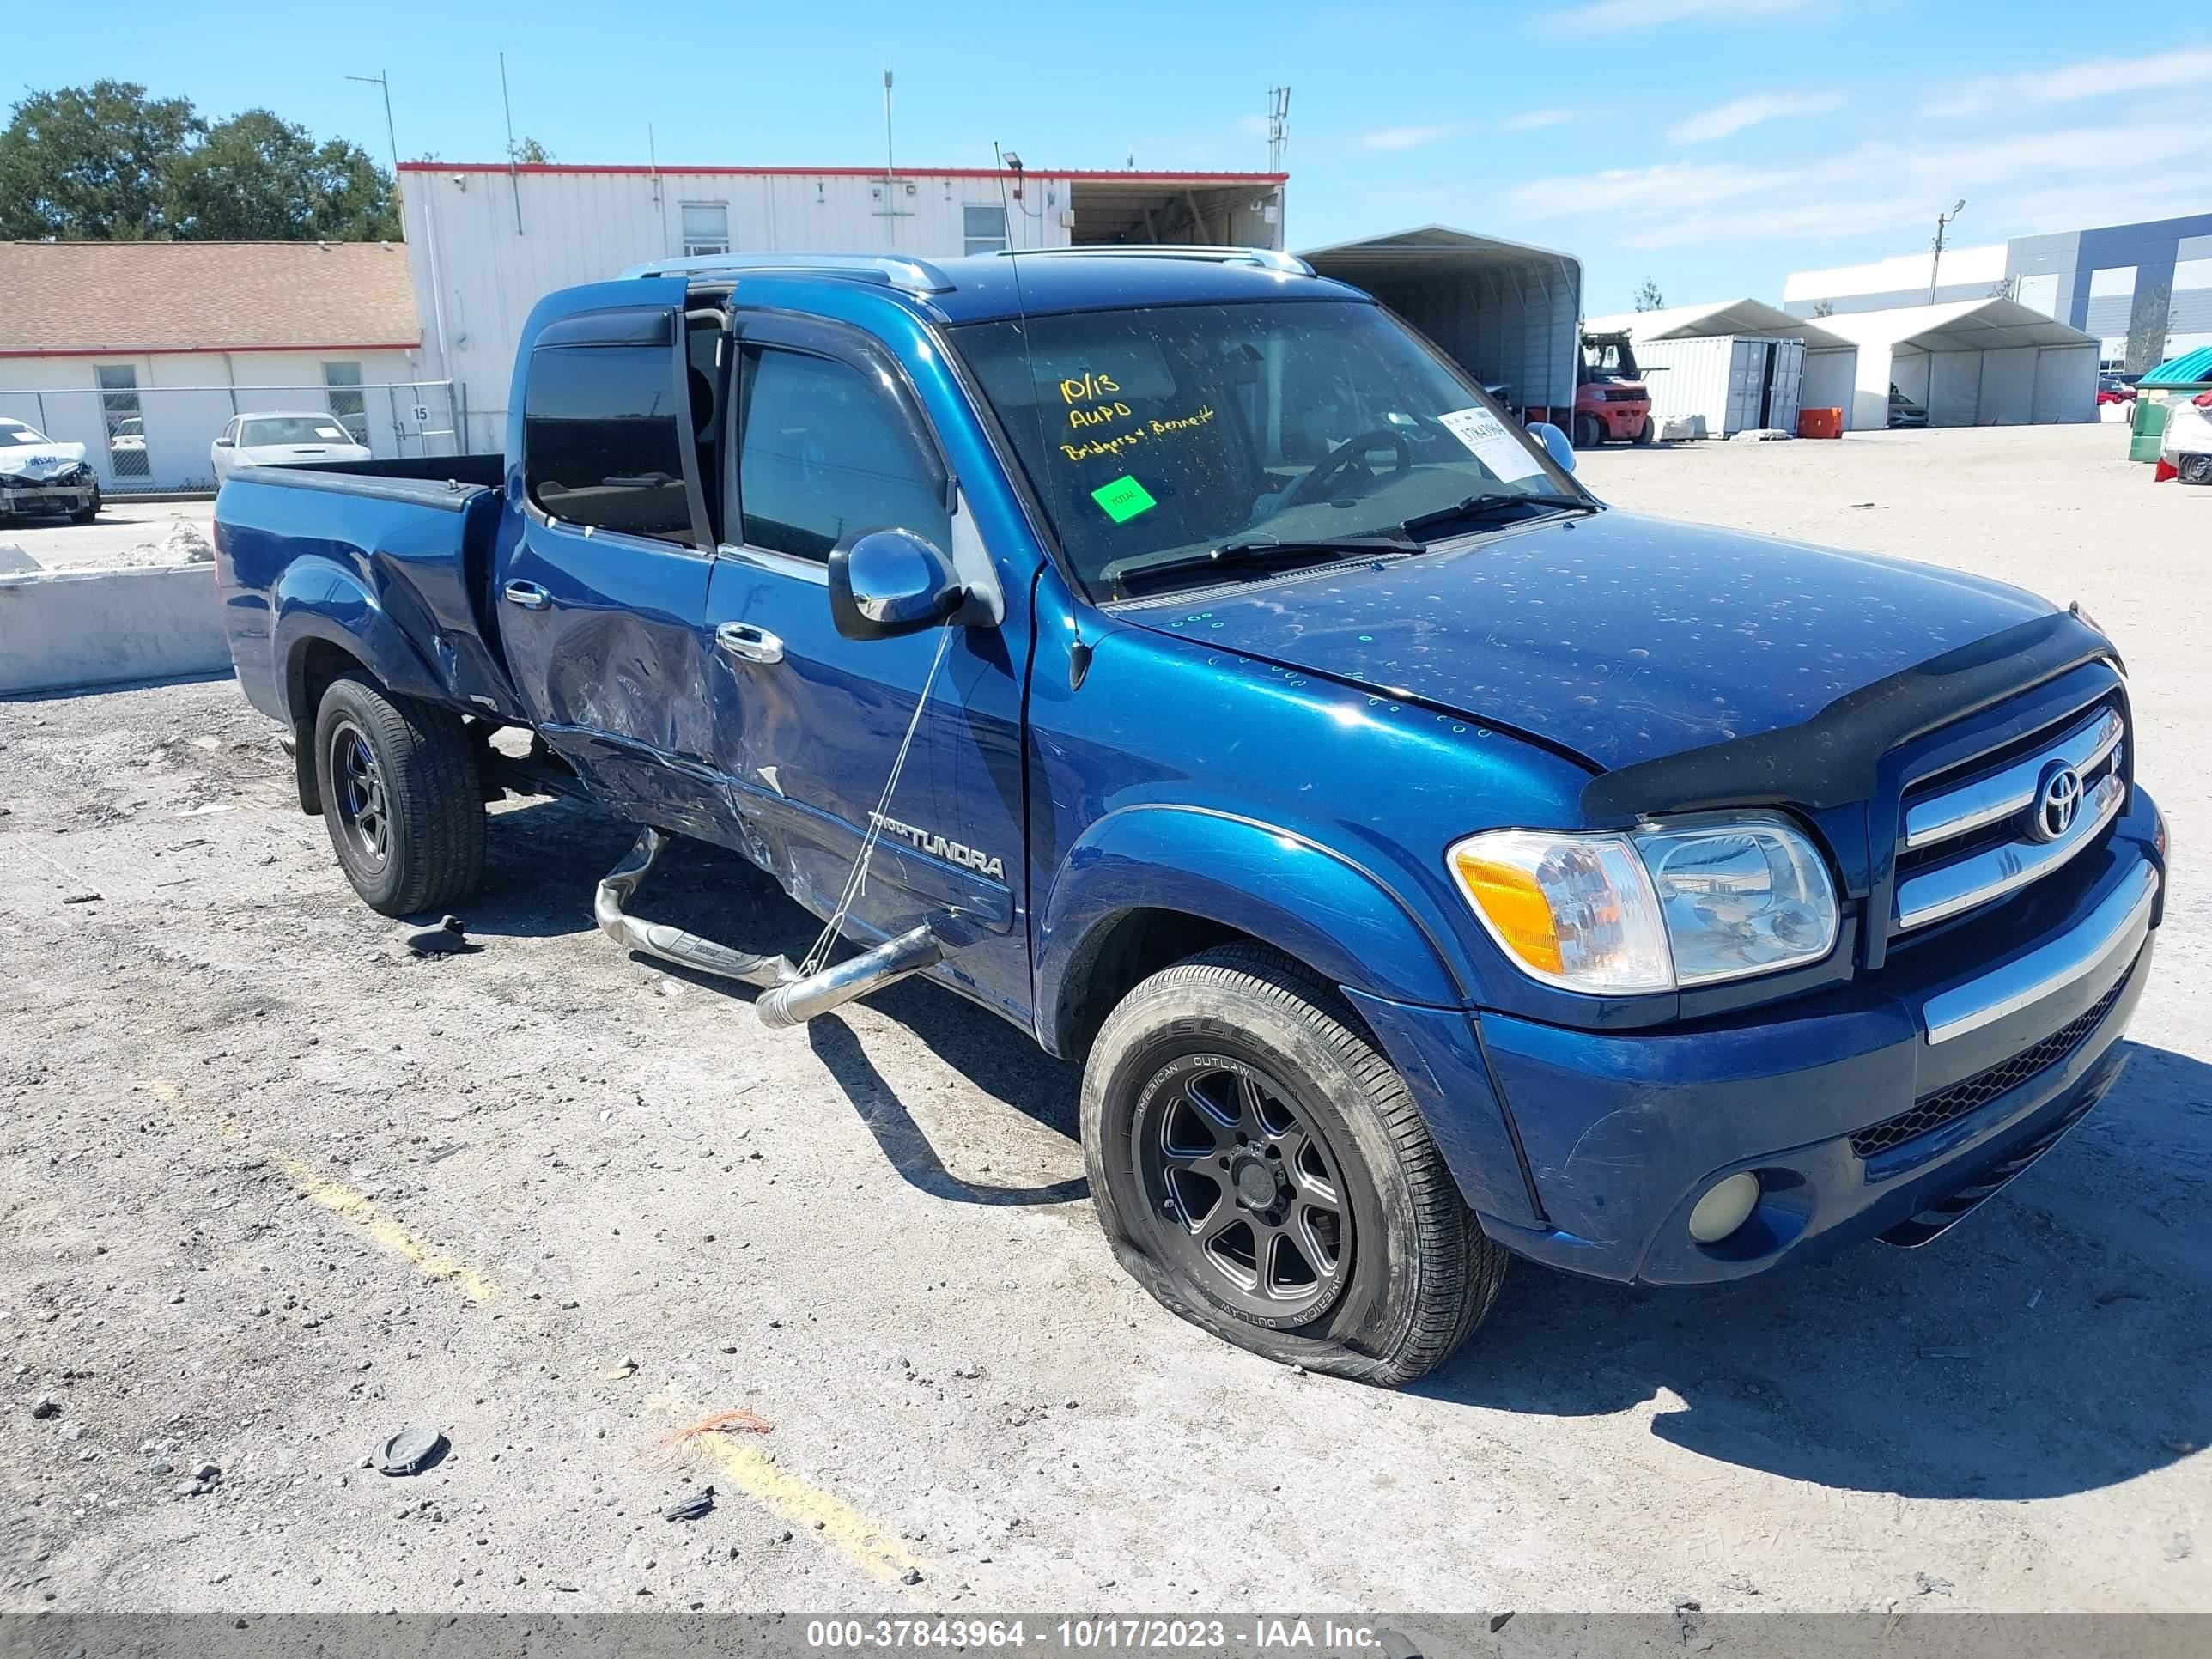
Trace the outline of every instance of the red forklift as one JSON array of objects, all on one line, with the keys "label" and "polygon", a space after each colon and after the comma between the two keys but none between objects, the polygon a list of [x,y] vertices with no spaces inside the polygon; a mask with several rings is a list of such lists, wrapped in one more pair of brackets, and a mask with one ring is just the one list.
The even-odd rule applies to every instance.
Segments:
[{"label": "red forklift", "polygon": [[1635,358],[1628,332],[1583,332],[1571,435],[1575,448],[1583,449],[1616,441],[1649,445],[1656,436],[1649,391]]}]

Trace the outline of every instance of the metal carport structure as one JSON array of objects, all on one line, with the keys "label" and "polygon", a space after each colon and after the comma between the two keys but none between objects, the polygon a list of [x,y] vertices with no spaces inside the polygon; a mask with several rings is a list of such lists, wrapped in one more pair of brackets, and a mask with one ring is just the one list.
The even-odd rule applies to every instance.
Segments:
[{"label": "metal carport structure", "polygon": [[1878,428],[1887,425],[1891,385],[1927,409],[1930,426],[2072,423],[2094,420],[2099,338],[2011,300],[1989,299],[1839,314],[1817,319],[1820,327],[1856,343],[1859,351],[1852,425]]},{"label": "metal carport structure", "polygon": [[1578,364],[1582,268],[1577,258],[1562,252],[1434,224],[1304,252],[1302,256],[1318,273],[1362,289],[1401,315],[1484,384],[1504,386],[1501,399],[1516,409],[1540,408],[1563,414],[1573,404]]}]

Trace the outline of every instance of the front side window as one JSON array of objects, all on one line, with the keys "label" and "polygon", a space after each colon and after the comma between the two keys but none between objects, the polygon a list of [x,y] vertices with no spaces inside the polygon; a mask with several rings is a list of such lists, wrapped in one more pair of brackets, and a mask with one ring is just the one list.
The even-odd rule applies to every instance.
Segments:
[{"label": "front side window", "polygon": [[672,361],[667,345],[541,346],[533,352],[526,386],[524,473],[529,495],[547,514],[568,522],[690,544],[695,539],[684,472]]},{"label": "front side window", "polygon": [[942,479],[918,445],[904,410],[882,382],[845,361],[771,347],[746,347],[738,489],[747,543],[817,562],[825,558],[839,541],[856,531],[892,527],[907,529],[949,550],[951,537]]},{"label": "front side window", "polygon": [[682,204],[680,209],[683,251],[686,256],[727,253],[731,246],[727,204],[720,203]]},{"label": "front side window", "polygon": [[1006,211],[1004,204],[967,204],[963,209],[964,254],[972,255],[1004,250],[1008,246]]},{"label": "front side window", "polygon": [[1376,306],[1358,301],[1309,301],[1183,306],[1050,315],[1017,320],[976,324],[950,331],[1019,456],[1077,576],[1089,587],[1115,592],[1146,566],[1176,564],[1225,544],[1253,540],[1300,541],[1399,535],[1406,520],[1447,512],[1474,495],[1570,495],[1574,489],[1516,422]]}]

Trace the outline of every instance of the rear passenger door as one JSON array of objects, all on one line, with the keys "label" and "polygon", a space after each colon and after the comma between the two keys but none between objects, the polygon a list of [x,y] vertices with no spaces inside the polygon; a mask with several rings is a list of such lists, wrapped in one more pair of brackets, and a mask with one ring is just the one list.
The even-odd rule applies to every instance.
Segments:
[{"label": "rear passenger door", "polygon": [[845,884],[941,647],[945,649],[866,886],[853,905],[858,934],[879,936],[949,914],[1008,945],[961,955],[978,973],[969,988],[1003,1005],[1026,993],[1026,954],[1017,929],[1024,867],[1019,667],[998,627],[963,627],[886,640],[852,641],[836,633],[827,598],[826,563],[832,547],[861,530],[904,528],[947,550],[979,545],[939,445],[898,362],[868,334],[817,319],[748,317],[738,313],[739,434],[730,477],[738,505],[714,564],[705,629],[715,712],[715,750],[750,848],[820,914],[833,907]]},{"label": "rear passenger door", "polygon": [[662,829],[711,835],[717,819],[701,632],[714,543],[699,465],[700,431],[714,429],[720,400],[719,318],[703,374],[689,346],[681,305],[615,305],[548,322],[533,339],[522,376],[518,514],[512,514],[495,587],[500,631],[515,687],[538,729],[608,805]]}]

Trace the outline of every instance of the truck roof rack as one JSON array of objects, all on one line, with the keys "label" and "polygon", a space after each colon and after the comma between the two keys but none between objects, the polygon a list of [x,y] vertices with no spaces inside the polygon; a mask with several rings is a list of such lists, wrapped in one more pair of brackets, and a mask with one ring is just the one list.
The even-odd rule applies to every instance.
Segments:
[{"label": "truck roof rack", "polygon": [[1068,256],[1141,257],[1206,260],[1220,263],[1249,264],[1279,273],[1312,276],[1316,272],[1303,259],[1278,249],[1229,246],[1175,244],[1093,244],[1030,250],[1000,250],[1000,257],[1028,258]]},{"label": "truck roof rack", "polygon": [[739,252],[690,256],[643,263],[623,271],[623,279],[667,276],[692,277],[793,273],[835,275],[920,294],[948,293],[957,286],[942,270],[923,260],[897,256],[842,253],[781,252]]}]

